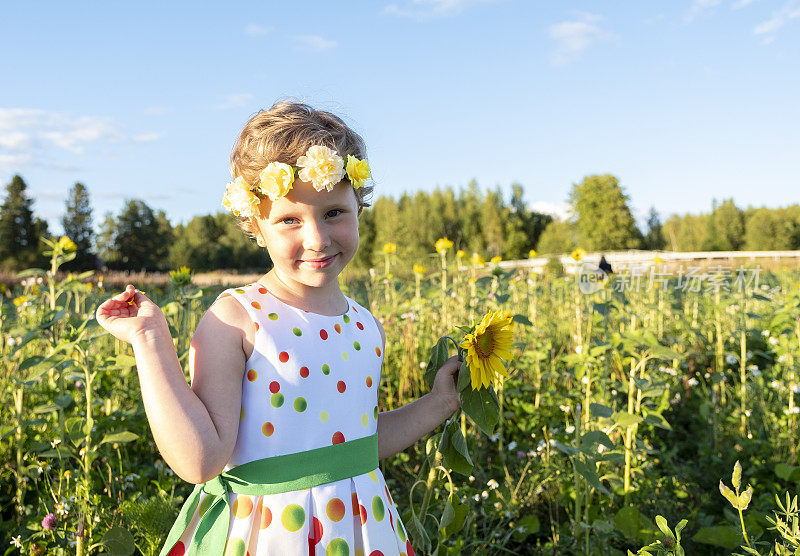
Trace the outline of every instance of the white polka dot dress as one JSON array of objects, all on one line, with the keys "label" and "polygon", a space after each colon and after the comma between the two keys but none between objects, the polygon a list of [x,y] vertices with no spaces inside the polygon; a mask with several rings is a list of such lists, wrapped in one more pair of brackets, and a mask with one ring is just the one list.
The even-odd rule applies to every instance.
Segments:
[{"label": "white polka dot dress", "polygon": [[[383,357],[381,334],[368,310],[347,297],[349,308],[344,315],[326,316],[297,309],[277,299],[263,286],[257,283],[225,290],[246,308],[255,331],[254,349],[243,376],[239,432],[234,450],[225,470],[263,458],[305,451],[370,436],[377,432],[377,394]],[[258,496],[229,493],[231,513],[224,556],[385,556],[414,556],[414,551],[381,472],[379,467],[365,474],[301,490]],[[188,551],[199,520],[213,497],[203,494],[188,527],[168,554],[181,555]]]}]

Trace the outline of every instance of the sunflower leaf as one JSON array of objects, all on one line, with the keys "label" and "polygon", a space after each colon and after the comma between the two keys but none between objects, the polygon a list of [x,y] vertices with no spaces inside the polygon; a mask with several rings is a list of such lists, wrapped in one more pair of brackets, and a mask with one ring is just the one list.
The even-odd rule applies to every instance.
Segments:
[{"label": "sunflower leaf", "polygon": [[459,392],[464,391],[471,383],[471,377],[468,365],[465,360],[461,365],[458,375],[457,388]]},{"label": "sunflower leaf", "polygon": [[424,379],[429,388],[433,387],[434,380],[437,372],[447,360],[449,355],[448,350],[448,340],[446,337],[442,337],[432,346],[430,356],[424,375]]},{"label": "sunflower leaf", "polygon": [[493,435],[493,429],[499,419],[499,401],[494,391],[494,389],[491,385],[487,388],[482,388],[475,390],[468,388],[461,392],[461,403],[462,411],[470,417],[473,421],[483,432],[489,436]]},{"label": "sunflower leaf", "polygon": [[449,468],[458,473],[467,476],[469,475],[473,467],[466,441],[463,436],[459,427],[457,419],[451,419],[446,422],[442,435],[448,440],[444,445],[440,445],[440,451],[442,451],[444,466]]}]

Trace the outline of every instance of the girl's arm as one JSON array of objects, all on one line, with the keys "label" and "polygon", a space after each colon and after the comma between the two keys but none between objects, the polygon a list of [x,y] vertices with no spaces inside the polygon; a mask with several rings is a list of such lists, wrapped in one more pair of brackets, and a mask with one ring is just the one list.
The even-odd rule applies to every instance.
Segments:
[{"label": "girl's arm", "polygon": [[[404,450],[437,427],[454,413],[460,406],[460,400],[455,384],[455,377],[460,365],[456,355],[447,360],[437,373],[432,391],[411,403],[392,411],[378,413],[378,443],[379,459],[383,459]],[[385,333],[383,327],[376,319],[383,341],[383,353],[385,353]]]},{"label": "girl's arm", "polygon": [[[98,308],[97,317],[101,325],[119,338],[132,344],[136,360],[144,407],[157,446],[167,464],[184,480],[193,483],[205,482],[219,474],[229,459],[236,441],[239,420],[242,378],[246,361],[243,348],[241,323],[242,313],[249,323],[246,312],[234,298],[225,297],[213,304],[200,321],[190,346],[189,363],[192,385],[187,384],[166,321],[157,306],[140,292],[135,292],[134,306],[105,305],[114,302],[110,299]],[[156,316],[147,319],[146,312]]]}]

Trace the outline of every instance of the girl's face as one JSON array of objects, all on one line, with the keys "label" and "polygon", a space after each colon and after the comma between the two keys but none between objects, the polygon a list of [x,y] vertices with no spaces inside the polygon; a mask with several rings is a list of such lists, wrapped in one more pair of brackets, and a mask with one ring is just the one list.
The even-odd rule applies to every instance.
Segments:
[{"label": "girl's face", "polygon": [[332,191],[317,192],[310,183],[296,178],[292,188],[286,196],[271,202],[267,199],[261,203],[261,217],[256,220],[274,266],[274,270],[285,284],[302,287],[338,287],[337,277],[356,253],[359,241],[358,228],[358,206],[353,188],[349,182],[344,180],[337,184]]}]

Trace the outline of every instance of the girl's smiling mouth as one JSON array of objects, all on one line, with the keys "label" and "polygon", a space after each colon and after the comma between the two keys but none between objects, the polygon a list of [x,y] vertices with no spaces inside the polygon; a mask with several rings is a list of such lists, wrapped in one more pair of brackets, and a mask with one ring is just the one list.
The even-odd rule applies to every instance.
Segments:
[{"label": "girl's smiling mouth", "polygon": [[300,261],[305,263],[315,269],[319,269],[327,267],[333,260],[337,254],[335,254],[326,258],[320,259],[305,259]]}]

